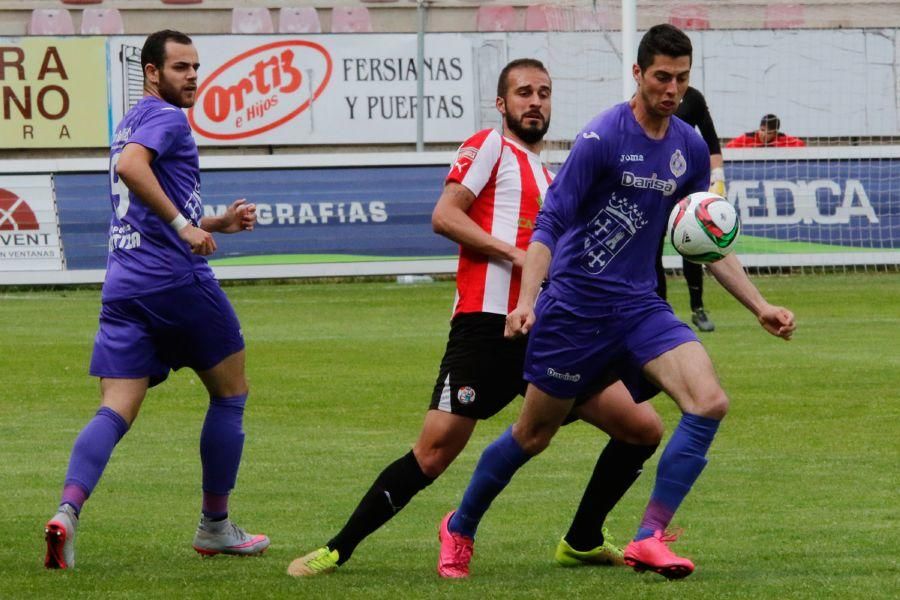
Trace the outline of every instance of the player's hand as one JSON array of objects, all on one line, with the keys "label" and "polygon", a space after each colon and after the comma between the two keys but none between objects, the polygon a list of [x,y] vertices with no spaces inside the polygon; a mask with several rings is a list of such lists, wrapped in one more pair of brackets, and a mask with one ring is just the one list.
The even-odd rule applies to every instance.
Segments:
[{"label": "player's hand", "polygon": [[510,259],[514,266],[521,268],[524,266],[526,252],[518,247],[514,247],[511,255]]},{"label": "player's hand", "polygon": [[235,233],[241,231],[252,231],[256,222],[256,205],[252,203],[247,203],[246,199],[242,198],[234,201],[226,210],[221,219],[222,226],[218,230],[223,233]]},{"label": "player's hand", "polygon": [[534,308],[517,306],[514,310],[507,315],[506,319],[504,335],[507,338],[513,338],[525,335],[529,332],[535,320]]},{"label": "player's hand", "polygon": [[179,237],[189,245],[193,253],[202,256],[206,256],[212,254],[217,248],[215,241],[212,234],[191,224],[189,224],[181,229],[178,233]]},{"label": "player's hand", "polygon": [[758,322],[771,334],[786,340],[790,340],[796,328],[794,313],[783,307],[768,305],[758,316]]},{"label": "player's hand", "polygon": [[724,168],[719,167],[711,170],[711,182],[708,192],[727,198],[725,185]]}]

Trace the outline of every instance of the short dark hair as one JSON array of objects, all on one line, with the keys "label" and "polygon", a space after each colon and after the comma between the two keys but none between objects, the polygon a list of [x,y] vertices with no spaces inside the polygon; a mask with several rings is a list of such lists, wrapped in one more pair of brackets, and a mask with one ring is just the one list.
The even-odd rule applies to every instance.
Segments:
[{"label": "short dark hair", "polygon": [[499,75],[497,89],[497,96],[504,98],[508,92],[509,87],[508,76],[511,71],[518,68],[534,68],[542,71],[549,76],[547,69],[541,61],[531,58],[521,58],[509,62],[503,69]]},{"label": "short dark hair", "polygon": [[760,122],[760,126],[768,130],[773,130],[778,131],[780,128],[780,119],[774,114],[767,114],[762,117]]},{"label": "short dark hair", "polygon": [[675,58],[687,55],[692,60],[692,44],[689,37],[680,29],[670,24],[659,24],[650,28],[644,35],[639,44],[637,54],[637,63],[642,72],[652,65],[656,55],[663,55]]},{"label": "short dark hair", "polygon": [[148,36],[141,51],[141,64],[143,71],[149,63],[161,70],[164,65],[166,56],[165,49],[167,41],[172,41],[179,44],[190,45],[193,43],[190,37],[185,34],[178,31],[168,29],[155,32]]}]

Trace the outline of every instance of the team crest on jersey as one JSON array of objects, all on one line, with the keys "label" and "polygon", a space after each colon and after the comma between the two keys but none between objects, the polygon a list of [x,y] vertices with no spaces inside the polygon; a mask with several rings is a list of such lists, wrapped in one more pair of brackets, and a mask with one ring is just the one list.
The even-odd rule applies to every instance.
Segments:
[{"label": "team crest on jersey", "polygon": [[676,149],[672,156],[671,156],[669,165],[671,171],[675,177],[681,177],[685,172],[687,167],[685,159],[680,150],[681,149]]},{"label": "team crest on jersey", "polygon": [[476,393],[474,389],[468,386],[464,386],[459,388],[457,394],[457,398],[460,404],[466,405],[470,404],[474,401],[476,397]]},{"label": "team crest on jersey", "polygon": [[610,198],[608,205],[604,208],[588,223],[580,267],[593,276],[601,273],[616,256],[648,222],[643,213],[637,205],[626,198],[618,198],[614,192]]}]

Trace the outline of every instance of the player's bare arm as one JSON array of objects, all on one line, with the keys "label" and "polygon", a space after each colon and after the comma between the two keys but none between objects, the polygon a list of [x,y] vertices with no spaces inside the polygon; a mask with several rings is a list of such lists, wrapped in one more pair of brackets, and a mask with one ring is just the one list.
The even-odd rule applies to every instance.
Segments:
[{"label": "player's bare arm", "polygon": [[463,185],[455,182],[450,182],[445,187],[436,205],[432,215],[432,225],[434,232],[444,236],[470,250],[489,256],[504,258],[520,268],[524,263],[525,252],[515,246],[493,237],[476,224],[467,213],[475,199],[475,195]]},{"label": "player's bare arm", "polygon": [[226,210],[222,215],[214,216],[206,216],[201,219],[200,223],[200,227],[207,232],[230,233],[236,233],[242,231],[252,231],[256,222],[256,205],[252,203],[247,203],[246,199],[242,198],[234,201]]},{"label": "player's bare arm", "polygon": [[720,260],[709,265],[709,269],[723,287],[754,314],[763,328],[772,334],[786,340],[790,340],[796,327],[793,313],[786,308],[769,304],[750,280],[737,257],[732,254]]},{"label": "player's bare arm", "polygon": [[540,242],[532,242],[527,251],[524,264],[519,298],[516,308],[508,314],[505,327],[505,337],[514,337],[527,334],[535,321],[534,306],[540,287],[548,272],[552,256],[550,249]]},{"label": "player's bare arm", "polygon": [[[174,203],[170,200],[160,185],[150,166],[154,157],[153,152],[140,144],[132,143],[125,146],[117,163],[116,172],[130,190],[168,224],[181,215]],[[216,245],[212,235],[188,222],[178,230],[179,237],[190,245],[192,252],[204,256],[216,251]]]}]

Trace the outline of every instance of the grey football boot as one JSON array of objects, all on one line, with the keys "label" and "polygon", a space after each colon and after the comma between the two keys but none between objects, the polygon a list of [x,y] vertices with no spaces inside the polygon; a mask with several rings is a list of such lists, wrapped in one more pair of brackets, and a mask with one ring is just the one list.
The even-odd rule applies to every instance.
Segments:
[{"label": "grey football boot", "polygon": [[244,555],[244,556],[261,554],[268,548],[270,541],[268,537],[262,534],[249,534],[230,520],[212,521],[202,516],[193,541],[193,548],[200,554],[209,556],[219,554]]},{"label": "grey football boot", "polygon": [[74,547],[76,532],[78,524],[78,518],[73,507],[68,504],[64,504],[59,507],[59,511],[46,523],[44,531],[47,548],[44,564],[47,569],[70,569],[74,567],[75,561],[75,551]]}]

